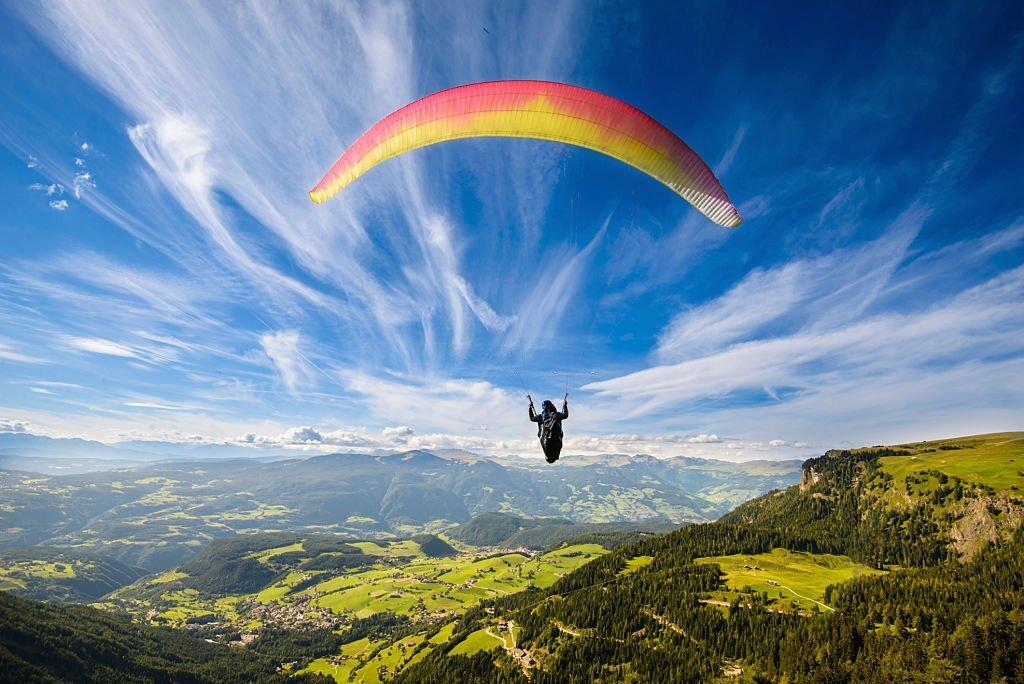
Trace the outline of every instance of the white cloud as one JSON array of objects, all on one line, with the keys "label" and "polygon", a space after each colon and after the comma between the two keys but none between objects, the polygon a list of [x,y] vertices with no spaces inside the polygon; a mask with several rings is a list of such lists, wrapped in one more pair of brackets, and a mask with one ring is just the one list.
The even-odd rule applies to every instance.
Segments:
[{"label": "white cloud", "polygon": [[52,183],[48,184],[38,183],[34,183],[29,186],[30,189],[43,192],[48,196],[58,195],[62,195],[64,191],[64,187],[59,183]]},{"label": "white cloud", "polygon": [[360,396],[372,415],[405,425],[416,426],[417,430],[450,433],[462,432],[469,420],[476,424],[485,423],[489,429],[503,436],[521,434],[525,419],[525,409],[503,389],[483,380],[436,378],[417,379],[392,377],[379,377],[362,373],[348,373],[345,377],[349,390]]},{"label": "white cloud", "polygon": [[566,258],[561,255],[551,261],[538,279],[532,291],[523,299],[524,305],[505,338],[503,349],[521,354],[528,354],[538,347],[551,342],[560,333],[557,323],[575,300],[587,268],[594,253],[607,231],[612,217],[608,216],[594,236],[583,249]]},{"label": "white cloud", "polygon": [[127,358],[134,358],[138,357],[137,350],[123,344],[109,340],[100,338],[68,336],[64,336],[63,340],[66,346],[76,349],[92,353]]},{"label": "white cloud", "polygon": [[[856,383],[867,387],[900,378],[901,383],[925,383],[928,375],[935,375],[938,368],[965,368],[983,359],[1007,358],[1024,353],[1024,265],[993,278],[928,309],[912,314],[882,314],[829,328],[812,326],[788,335],[736,344],[719,351],[673,364],[658,366],[586,386],[601,396],[629,401],[635,406],[632,413],[641,413],[767,387],[788,388],[793,399],[777,401],[771,415],[778,415],[780,405],[790,412],[814,396],[829,393],[834,387]],[[810,426],[819,421],[818,412],[806,407],[800,418]]]},{"label": "white cloud", "polygon": [[703,434],[703,433],[687,438],[688,443],[719,443],[722,441],[716,434]]},{"label": "white cloud", "polygon": [[856,318],[871,305],[904,258],[926,215],[921,209],[903,214],[885,236],[859,247],[839,250],[817,258],[791,261],[770,269],[755,269],[721,296],[703,305],[678,314],[659,336],[657,355],[661,361],[683,360],[738,341],[757,338],[770,326],[783,324],[796,327],[809,324],[831,326]]},{"label": "white cloud", "polygon": [[[136,123],[128,133],[160,191],[137,198],[114,187],[82,193],[84,201],[170,258],[204,275],[211,261],[239,275],[289,314],[308,315],[310,305],[348,333],[345,352],[367,362],[420,371],[448,358],[446,347],[459,357],[473,345],[477,322],[485,333],[507,331],[515,317],[507,311],[522,301],[518,286],[510,286],[478,259],[464,258],[469,237],[438,189],[441,174],[427,175],[417,155],[387,163],[329,207],[314,208],[303,193],[338,153],[377,118],[418,96],[433,84],[478,81],[511,70],[553,80],[571,73],[583,45],[578,30],[580,2],[524,6],[512,11],[458,3],[439,7],[424,34],[421,13],[400,1],[288,7],[256,3],[235,11],[212,5],[177,6],[142,2],[118,6],[88,1],[55,3],[23,17],[60,54],[111,95]],[[480,190],[483,213],[496,223],[510,227],[492,249],[498,259],[511,248],[527,279],[537,276],[537,232],[561,154],[546,146],[512,145],[500,162],[523,173],[491,180],[488,165],[462,165],[461,172],[492,181]],[[304,271],[300,279],[267,258],[268,243],[285,250],[289,262]],[[475,37],[481,24],[500,20],[505,28],[500,35]],[[441,150],[443,165],[465,153],[464,147]],[[214,252],[195,239],[194,222]],[[453,39],[436,40],[439,26]],[[182,209],[193,221],[180,221]]]},{"label": "white cloud", "polygon": [[780,448],[784,447],[799,448],[807,448],[811,446],[804,442],[779,439],[773,439],[768,442],[768,446],[772,448]]},{"label": "white cloud", "polygon": [[82,171],[75,174],[72,184],[72,193],[76,199],[80,199],[86,191],[97,188],[91,173],[87,171]]},{"label": "white cloud", "polygon": [[273,363],[281,380],[289,391],[295,394],[302,382],[308,379],[309,373],[306,359],[299,348],[300,340],[300,333],[295,330],[283,330],[274,332],[267,332],[260,337],[260,342],[266,355]]},{"label": "white cloud", "polygon": [[57,381],[51,381],[39,380],[34,382],[34,384],[40,386],[64,389],[87,389],[81,384]]},{"label": "white cloud", "polygon": [[381,431],[382,437],[386,440],[390,440],[398,442],[403,441],[407,438],[415,434],[415,430],[408,426],[398,426],[394,427],[386,427]]},{"label": "white cloud", "polygon": [[336,448],[362,448],[374,446],[374,441],[367,437],[364,430],[341,429],[326,431],[321,430],[312,426],[301,426],[288,429],[276,436],[262,436],[251,433],[244,435],[241,441],[252,444],[286,446],[306,446],[321,447],[325,450],[332,450]]},{"label": "white cloud", "polygon": [[[536,439],[531,435],[502,439],[441,432],[418,433],[411,427],[386,428],[377,436],[362,428],[346,428],[329,431],[309,425],[289,428],[276,436],[250,432],[239,437],[235,442],[257,446],[297,447],[321,452],[340,451],[367,453],[415,450],[437,451],[449,449],[462,450],[493,457],[508,455],[530,456],[539,453]],[[685,455],[732,460],[755,458],[794,458],[800,456],[807,445],[799,442],[783,441],[773,444],[720,439],[713,435],[665,434],[610,434],[597,436],[568,437],[563,453],[566,458],[576,455],[623,454],[632,455],[641,453],[664,457]]]},{"label": "white cloud", "polygon": [[281,436],[281,440],[285,443],[290,444],[301,444],[320,443],[324,440],[321,433],[312,427],[308,426],[293,428]]},{"label": "white cloud", "polygon": [[216,173],[209,157],[212,148],[211,133],[192,118],[182,115],[171,114],[150,123],[137,125],[129,129],[129,137],[139,152],[182,206],[207,232],[208,238],[227,255],[234,264],[248,275],[252,282],[262,289],[272,284],[315,304],[324,305],[329,299],[318,292],[260,262],[236,236],[225,218],[223,209],[214,199]]},{"label": "white cloud", "polygon": [[0,419],[0,432],[25,433],[28,429],[28,425],[25,421],[16,420]]},{"label": "white cloud", "polygon": [[34,364],[45,363],[44,359],[21,352],[10,342],[0,339],[0,360],[21,363],[27,363]]},{"label": "white cloud", "polygon": [[49,206],[56,211],[63,212],[69,208],[69,201],[62,199],[49,202]]},{"label": "white cloud", "polygon": [[141,408],[168,411],[177,411],[188,410],[188,407],[177,405],[152,402],[139,402],[134,401],[130,402],[124,402],[124,406],[135,408]]}]

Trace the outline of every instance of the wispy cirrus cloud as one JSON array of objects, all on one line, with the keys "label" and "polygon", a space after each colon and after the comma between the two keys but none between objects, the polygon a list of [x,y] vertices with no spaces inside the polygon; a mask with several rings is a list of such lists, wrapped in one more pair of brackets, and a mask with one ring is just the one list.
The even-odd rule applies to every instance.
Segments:
[{"label": "wispy cirrus cloud", "polygon": [[300,350],[300,332],[293,330],[267,332],[260,337],[260,343],[267,356],[272,362],[281,380],[289,392],[295,393],[299,389],[301,382],[311,376],[307,361]]},{"label": "wispy cirrus cloud", "polygon": [[171,404],[167,404],[152,402],[142,402],[134,401],[132,402],[124,402],[123,406],[134,408],[153,409],[163,411],[177,411],[188,410],[189,407]]},{"label": "wispy cirrus cloud", "polygon": [[[618,378],[591,383],[587,388],[602,395],[632,402],[634,415],[717,398],[722,399],[742,393],[760,393],[764,387],[781,388],[794,398],[808,398],[839,385],[883,383],[894,376],[911,385],[922,374],[934,373],[936,368],[972,367],[987,357],[995,362],[1024,353],[1024,267],[1018,267],[962,292],[944,302],[912,314],[882,314],[831,327],[809,327],[790,334],[733,344],[725,349],[669,365],[657,366]],[[947,387],[946,391],[956,393],[958,388]],[[792,404],[787,398],[780,403]]]},{"label": "wispy cirrus cloud", "polygon": [[134,358],[139,356],[138,351],[126,345],[110,340],[98,338],[67,336],[64,339],[65,344],[70,348],[91,353],[126,358]]},{"label": "wispy cirrus cloud", "polygon": [[[463,80],[484,67],[479,57],[497,54],[483,39],[459,45],[474,57],[460,62],[438,59],[448,46],[416,43],[419,16],[402,2],[289,8],[286,21],[274,5],[252,5],[242,14],[222,13],[213,8],[128,5],[117,9],[104,4],[59,3],[28,19],[62,53],[141,121],[128,130],[136,149],[161,186],[200,227],[226,264],[272,296],[297,297],[364,340],[370,332],[386,344],[367,345],[366,350],[386,361],[420,365],[435,360],[417,350],[437,350],[444,339],[456,355],[464,354],[472,337],[470,318],[488,331],[506,330],[513,318],[480,296],[458,250],[455,223],[432,197],[432,183],[415,159],[403,159],[376,173],[387,183],[369,183],[326,211],[311,206],[303,191],[341,150],[374,119],[425,91],[423,80],[442,83]],[[507,19],[549,36],[543,43],[559,47],[531,57],[548,77],[571,64],[578,41],[571,39],[574,5],[569,3],[552,15],[536,6]],[[296,278],[264,259],[266,234],[255,236],[231,205],[238,205],[301,265],[308,277]],[[445,9],[449,21],[478,27],[485,12],[454,6]],[[367,253],[372,244],[381,242],[395,252],[398,269]],[[165,41],[169,27],[184,22],[193,27],[177,41]],[[382,223],[379,206],[395,206],[403,221]],[[455,72],[423,74],[418,65],[425,63]],[[227,44],[218,39],[228,27],[236,39]],[[503,39],[523,34],[502,31]],[[512,44],[497,53],[511,55]],[[282,97],[264,97],[271,90]]]},{"label": "wispy cirrus cloud", "polygon": [[11,362],[32,364],[47,363],[44,359],[22,351],[11,342],[0,338],[0,360]]},{"label": "wispy cirrus cloud", "polygon": [[659,336],[656,356],[663,361],[678,360],[717,349],[735,342],[759,337],[771,328],[777,333],[782,328],[796,329],[809,325],[824,327],[859,318],[887,285],[893,273],[903,261],[927,214],[921,207],[903,214],[881,238],[857,247],[837,250],[817,258],[793,260],[771,269],[754,269],[723,295],[705,304],[677,315]]}]

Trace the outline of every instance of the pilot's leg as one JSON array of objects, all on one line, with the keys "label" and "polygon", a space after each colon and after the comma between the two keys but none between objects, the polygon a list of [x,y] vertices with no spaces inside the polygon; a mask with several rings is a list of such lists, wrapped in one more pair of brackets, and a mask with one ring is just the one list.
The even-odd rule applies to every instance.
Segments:
[{"label": "pilot's leg", "polygon": [[555,439],[549,439],[544,448],[546,459],[548,463],[553,463],[559,459],[562,444],[561,440]]}]

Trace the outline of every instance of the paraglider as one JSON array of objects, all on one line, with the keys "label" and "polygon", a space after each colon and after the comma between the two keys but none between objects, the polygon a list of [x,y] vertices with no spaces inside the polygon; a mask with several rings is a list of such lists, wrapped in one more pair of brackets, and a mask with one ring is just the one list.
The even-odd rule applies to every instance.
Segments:
[{"label": "paraglider", "polygon": [[[743,218],[710,168],[681,138],[641,110],[613,97],[591,90],[566,84],[532,80],[506,80],[463,85],[436,92],[399,108],[370,127],[348,148],[308,194],[314,203],[323,203],[381,163],[409,151],[452,140],[477,137],[517,137],[555,141],[593,150],[632,166],[671,189],[716,224],[733,229],[741,224]],[[561,412],[547,400],[538,415],[530,398],[529,420],[538,423],[538,435],[548,463],[558,460],[562,446],[562,421],[568,418],[567,394]]]},{"label": "paraglider", "polygon": [[476,137],[520,137],[555,141],[594,150],[631,165],[672,189],[711,220],[724,227],[736,228],[742,221],[738,211],[707,164],[684,141],[644,112],[622,101],[596,91],[560,83],[526,80],[509,80],[470,84],[443,90],[406,105],[382,119],[359,137],[308,194],[316,204],[326,201],[380,163],[414,149],[456,139]]},{"label": "paraglider", "polygon": [[563,401],[562,411],[557,411],[553,403],[549,400],[545,400],[542,404],[542,410],[541,414],[536,413],[532,398],[528,393],[529,405],[529,417],[532,422],[538,423],[538,436],[548,464],[553,463],[558,460],[562,446],[563,434],[561,422],[568,418],[567,394]]}]

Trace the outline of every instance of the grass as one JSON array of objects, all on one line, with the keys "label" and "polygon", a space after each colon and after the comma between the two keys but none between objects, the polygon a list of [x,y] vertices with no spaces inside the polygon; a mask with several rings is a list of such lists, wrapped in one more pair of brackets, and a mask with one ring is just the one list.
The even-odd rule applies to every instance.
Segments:
[{"label": "grass", "polygon": [[296,674],[307,673],[315,673],[333,677],[336,682],[347,682],[352,672],[362,667],[366,662],[363,658],[374,651],[384,641],[375,641],[371,642],[369,638],[363,638],[343,645],[339,656],[320,658],[314,660],[304,669]]},{"label": "grass", "polygon": [[164,584],[188,577],[188,573],[175,569],[159,575],[147,581],[151,585]]},{"label": "grass", "polygon": [[289,593],[294,585],[301,581],[305,574],[301,572],[292,571],[285,578],[265,588],[256,595],[256,600],[262,603],[268,603],[280,600]]},{"label": "grass", "polygon": [[429,643],[434,644],[442,644],[447,642],[452,636],[456,623],[452,622],[446,625],[433,636],[429,639]]},{"label": "grass", "polygon": [[490,650],[502,646],[503,644],[502,640],[490,632],[485,628],[471,633],[461,642],[454,647],[449,653],[451,655],[471,655],[480,651]]},{"label": "grass", "polygon": [[360,549],[367,555],[394,558],[399,558],[422,557],[424,556],[419,544],[411,540],[405,540],[400,542],[376,542],[372,541],[354,542],[351,545]]},{"label": "grass", "polygon": [[21,579],[70,579],[76,576],[73,561],[59,561],[53,562],[37,560],[25,560],[12,562],[0,567],[0,577],[22,588],[25,586]]},{"label": "grass", "polygon": [[27,585],[24,580],[14,577],[7,576],[0,574],[0,591],[8,591],[16,589],[25,589]]},{"label": "grass", "polygon": [[250,554],[249,557],[255,558],[260,562],[265,564],[269,559],[286,553],[303,551],[303,542],[300,541],[289,545],[268,549]]},{"label": "grass", "polygon": [[[447,558],[428,558],[416,542],[380,540],[354,543],[368,556],[377,556],[378,563],[371,568],[355,568],[296,592],[293,587],[309,574],[294,570],[256,593],[210,598],[174,582],[188,576],[176,570],[142,580],[118,594],[117,606],[141,617],[153,611],[153,622],[180,626],[192,617],[216,615],[218,620],[248,633],[261,627],[239,611],[239,605],[253,599],[262,603],[285,602],[312,596],[310,608],[322,607],[352,618],[388,613],[416,616],[426,613],[446,624],[430,639],[423,630],[394,641],[362,639],[343,646],[338,654],[312,660],[303,672],[322,674],[339,681],[380,682],[379,668],[387,665],[387,680],[440,645],[450,641],[456,625],[455,617],[482,600],[520,591],[531,585],[547,588],[560,577],[608,551],[597,544],[570,545],[533,557],[523,553],[507,553],[485,558],[478,552]],[[502,639],[495,634],[475,633],[456,646],[457,652],[470,653],[502,645]],[[264,561],[299,549],[297,543],[253,553],[250,557]],[[638,558],[634,563],[638,568],[644,561]]]},{"label": "grass", "polygon": [[[569,546],[532,558],[518,552],[486,558],[461,557],[437,559],[420,557],[402,567],[382,566],[333,578],[309,588],[305,592],[321,594],[315,603],[336,612],[353,614],[358,617],[368,617],[382,612],[405,613],[417,610],[432,612],[443,610],[460,612],[483,599],[496,597],[519,591],[529,586],[548,587],[563,575],[606,552],[604,548],[594,544]],[[378,544],[361,542],[364,553]]]},{"label": "grass", "polygon": [[400,671],[413,656],[416,648],[423,640],[425,635],[417,634],[399,639],[388,646],[376,652],[374,656],[366,661],[365,665],[358,670],[357,677],[358,681],[373,684],[382,681],[377,670],[382,666],[386,666],[389,677]]},{"label": "grass", "polygon": [[[521,590],[532,584],[543,587],[549,586],[566,573],[607,552],[603,547],[593,544],[567,546],[532,558],[518,552],[482,558],[468,555],[453,558],[433,559],[420,556],[411,558],[402,555],[412,550],[407,543],[359,542],[358,546],[367,554],[409,558],[410,562],[400,566],[380,566],[327,580],[304,591],[321,594],[314,602],[323,607],[361,617],[387,612],[406,614],[422,609],[430,612],[445,610],[460,613],[481,600]],[[374,684],[382,680],[377,669],[387,665],[387,679],[425,656],[433,648],[450,640],[456,625],[454,621],[448,623],[424,644],[425,633],[404,637],[391,644],[369,644],[365,639],[343,647],[341,656],[317,659],[305,670],[331,676],[337,681],[353,681]],[[452,649],[454,654],[469,654],[502,646],[503,639],[485,629],[471,634]],[[357,657],[352,654],[357,649],[363,649]],[[645,562],[638,559],[636,568]]]},{"label": "grass", "polygon": [[226,512],[215,516],[205,516],[206,519],[228,521],[248,521],[285,516],[296,511],[282,505],[266,505],[260,504],[257,508],[245,511]]},{"label": "grass", "polygon": [[422,633],[404,637],[387,645],[385,641],[370,641],[367,637],[344,645],[338,656],[320,658],[311,662],[301,673],[312,672],[332,677],[337,682],[353,681],[368,684],[377,684],[382,681],[379,669],[383,666],[387,667],[386,680],[411,663],[425,656],[429,648],[417,651],[417,647],[423,642],[426,635]]},{"label": "grass", "polygon": [[652,556],[637,556],[627,561],[626,567],[620,571],[619,575],[622,576],[630,574],[643,567],[650,565],[654,559]]},{"label": "grass", "polygon": [[891,474],[896,482],[902,482],[907,475],[936,470],[972,483],[987,485],[999,491],[1011,490],[1024,491],[1024,432],[999,433],[901,445],[898,446],[911,452],[908,456],[882,457],[881,462],[883,470]]},{"label": "grass", "polygon": [[804,611],[832,610],[823,602],[825,587],[864,575],[877,574],[881,572],[855,562],[845,556],[839,556],[789,551],[785,549],[774,549],[771,553],[753,554],[742,554],[696,559],[696,563],[719,565],[728,587],[727,591],[714,592],[714,599],[729,601],[744,594],[751,590],[759,594],[767,593],[770,603],[776,606]]}]

